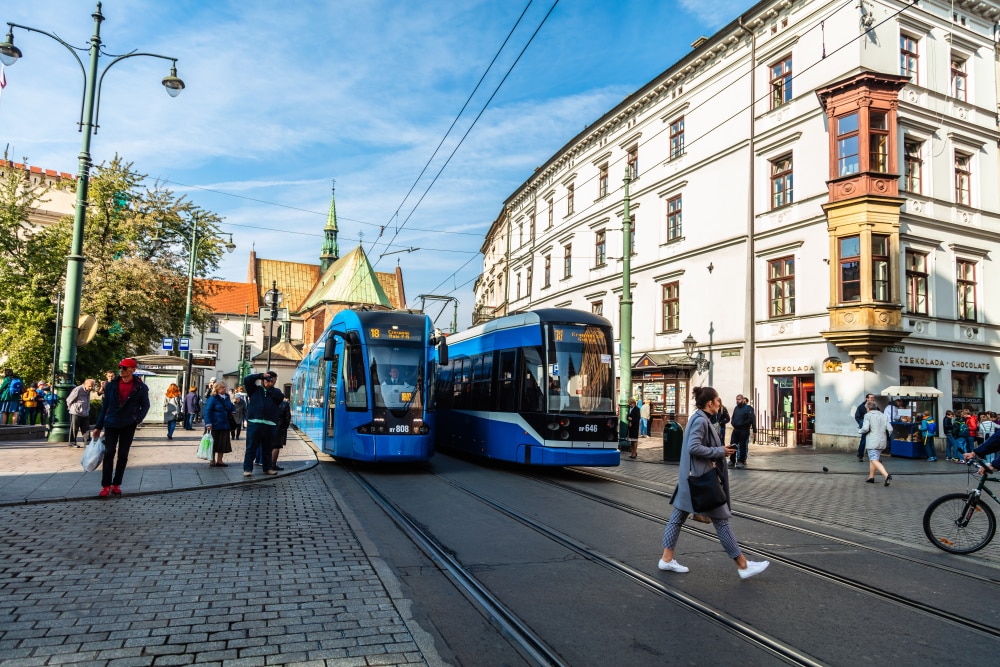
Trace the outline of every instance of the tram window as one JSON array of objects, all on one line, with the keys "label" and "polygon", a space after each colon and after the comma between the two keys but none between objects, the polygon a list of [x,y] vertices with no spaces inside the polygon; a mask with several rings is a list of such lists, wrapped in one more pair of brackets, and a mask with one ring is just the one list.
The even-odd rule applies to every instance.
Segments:
[{"label": "tram window", "polygon": [[363,354],[359,345],[346,345],[344,350],[345,354],[344,370],[345,396],[345,404],[348,410],[368,410],[366,372]]},{"label": "tram window", "polygon": [[[521,355],[522,363],[520,370],[521,375],[525,381],[521,396],[520,409],[525,412],[541,412],[545,411],[544,402],[544,388],[547,383],[544,373],[543,357],[541,348],[533,347],[524,348]],[[558,393],[558,378],[556,378],[556,390]]]},{"label": "tram window", "polygon": [[515,350],[504,350],[499,353],[499,359],[497,369],[497,409],[502,412],[513,412],[515,407],[516,387],[515,381],[516,365],[515,367],[516,354]]},{"label": "tram window", "polygon": [[452,387],[453,393],[453,408],[462,409],[466,407],[464,398],[466,384],[465,375],[468,362],[467,358],[453,360],[453,369],[454,374]]}]

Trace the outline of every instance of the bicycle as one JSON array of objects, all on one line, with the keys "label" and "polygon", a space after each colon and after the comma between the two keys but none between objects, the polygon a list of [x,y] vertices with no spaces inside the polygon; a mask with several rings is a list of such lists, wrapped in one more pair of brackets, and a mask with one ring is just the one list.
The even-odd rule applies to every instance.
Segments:
[{"label": "bicycle", "polygon": [[985,461],[975,458],[968,461],[967,466],[982,466],[983,472],[976,488],[964,493],[951,493],[934,500],[925,511],[923,519],[924,532],[933,545],[949,553],[960,554],[970,554],[986,546],[994,537],[996,530],[996,518],[994,512],[985,502],[982,496],[984,492],[1000,505],[1000,499],[987,486],[987,482],[1000,482],[1000,477],[991,477]]}]

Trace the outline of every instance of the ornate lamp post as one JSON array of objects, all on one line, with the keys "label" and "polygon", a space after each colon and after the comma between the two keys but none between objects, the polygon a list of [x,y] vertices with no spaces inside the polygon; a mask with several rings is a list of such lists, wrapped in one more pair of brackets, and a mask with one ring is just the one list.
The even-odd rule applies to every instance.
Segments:
[{"label": "ornate lamp post", "polygon": [[[78,326],[83,283],[83,243],[91,161],[90,146],[92,136],[97,130],[95,116],[99,118],[100,85],[106,73],[113,65],[127,58],[145,56],[172,61],[170,74],[161,81],[169,94],[176,97],[185,87],[183,81],[176,76],[176,58],[150,53],[134,52],[119,56],[103,53],[99,26],[104,19],[99,1],[94,14],[94,31],[88,48],[72,46],[54,34],[24,25],[8,22],[9,29],[4,42],[0,43],[0,61],[7,66],[13,65],[23,54],[14,44],[13,29],[17,28],[46,35],[66,47],[80,65],[84,80],[79,126],[79,131],[83,133],[82,147],[79,156],[79,167],[71,249],[68,258],[59,352],[59,368],[57,390],[59,401],[56,407],[55,422],[49,434],[49,442],[67,441],[69,433],[69,422],[65,399],[75,384]],[[98,65],[101,54],[114,58],[98,75]],[[85,67],[77,51],[89,51],[89,67]]]},{"label": "ornate lamp post", "polygon": [[711,363],[705,356],[703,351],[699,351],[696,357],[694,354],[697,344],[698,344],[690,333],[682,342],[687,356],[695,365],[697,372],[701,373],[707,371]]},{"label": "ornate lamp post", "polygon": [[271,351],[273,347],[273,325],[278,315],[278,306],[283,302],[283,294],[276,288],[276,281],[272,281],[272,289],[267,292],[264,297],[265,303],[270,305],[270,312],[268,320],[268,330],[267,343],[268,347],[267,366],[265,370],[271,371]]}]

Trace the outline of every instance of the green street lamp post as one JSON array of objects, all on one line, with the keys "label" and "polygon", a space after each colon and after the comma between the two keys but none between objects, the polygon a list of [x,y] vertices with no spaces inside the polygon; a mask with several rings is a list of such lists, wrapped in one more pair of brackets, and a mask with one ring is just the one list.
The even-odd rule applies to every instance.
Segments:
[{"label": "green street lamp post", "polygon": [[[184,82],[176,76],[176,58],[150,53],[134,52],[118,56],[102,53],[114,59],[98,74],[98,66],[102,50],[100,26],[104,19],[99,1],[93,14],[94,28],[89,47],[74,47],[52,33],[19,24],[8,22],[9,29],[4,42],[0,43],[0,62],[7,66],[13,65],[22,55],[21,49],[14,45],[13,28],[46,35],[66,47],[80,65],[84,80],[84,86],[78,130],[84,134],[79,159],[79,167],[71,249],[67,259],[66,280],[59,351],[59,371],[56,389],[59,400],[56,406],[55,421],[49,435],[49,442],[67,441],[69,437],[69,417],[65,402],[66,397],[75,385],[78,331],[83,283],[83,242],[91,162],[90,147],[92,135],[98,131],[95,116],[99,119],[100,86],[105,74],[113,65],[127,58],[145,56],[172,61],[170,74],[161,81],[171,96],[177,96],[184,87]],[[77,51],[89,51],[89,67],[85,67]]]},{"label": "green street lamp post", "polygon": [[632,390],[631,354],[632,348],[632,325],[633,305],[630,270],[632,241],[629,186],[632,174],[630,165],[626,170],[624,181],[623,241],[622,276],[623,281],[620,305],[620,385],[619,398],[620,446],[627,444],[628,430],[628,403]]}]

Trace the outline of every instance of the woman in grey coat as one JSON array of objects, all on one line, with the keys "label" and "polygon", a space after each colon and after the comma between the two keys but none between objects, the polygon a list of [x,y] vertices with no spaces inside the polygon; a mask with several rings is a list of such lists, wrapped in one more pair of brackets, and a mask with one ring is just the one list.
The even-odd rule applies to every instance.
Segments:
[{"label": "woman in grey coat", "polygon": [[696,476],[715,468],[720,475],[728,502],[715,509],[698,513],[711,519],[721,543],[729,556],[734,559],[740,578],[745,579],[764,571],[769,565],[768,561],[748,561],[742,552],[729,524],[731,516],[730,497],[727,467],[720,462],[735,452],[735,447],[723,445],[716,429],[711,422],[711,417],[721,409],[722,404],[716,389],[709,387],[697,387],[693,389],[697,410],[689,419],[682,445],[677,489],[671,502],[675,508],[665,528],[662,542],[663,550],[658,566],[660,570],[688,573],[689,569],[674,560],[674,550],[682,526],[689,515],[694,513],[687,481],[689,473]]}]

